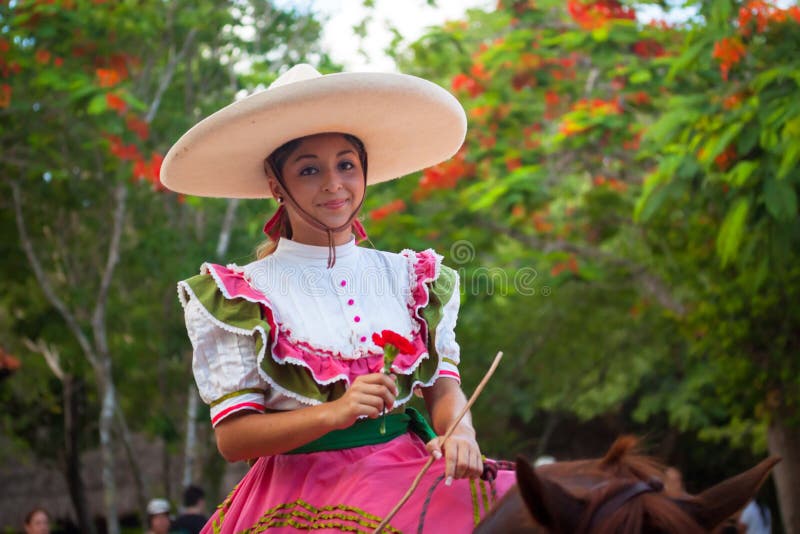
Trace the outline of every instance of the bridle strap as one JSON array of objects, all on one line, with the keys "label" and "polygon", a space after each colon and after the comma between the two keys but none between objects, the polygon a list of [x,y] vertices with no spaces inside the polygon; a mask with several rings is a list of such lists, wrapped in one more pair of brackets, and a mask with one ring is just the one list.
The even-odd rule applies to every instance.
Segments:
[{"label": "bridle strap", "polygon": [[630,485],[610,499],[601,504],[594,512],[588,524],[587,532],[592,532],[595,527],[614,513],[626,503],[636,497],[645,493],[654,492],[660,492],[663,488],[663,483],[655,477],[648,482],[640,481]]}]

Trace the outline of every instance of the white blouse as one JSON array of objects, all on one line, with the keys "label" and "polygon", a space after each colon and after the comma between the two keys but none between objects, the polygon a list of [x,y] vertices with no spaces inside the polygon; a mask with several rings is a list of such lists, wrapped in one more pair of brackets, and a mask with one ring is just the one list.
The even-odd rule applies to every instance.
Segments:
[{"label": "white blouse", "polygon": [[[408,338],[419,331],[420,324],[410,313],[408,304],[413,304],[412,289],[417,283],[414,271],[415,254],[409,250],[399,254],[358,247],[354,240],[336,247],[336,262],[334,268],[327,269],[328,248],[303,244],[282,238],[273,254],[242,267],[228,265],[229,269],[241,272],[251,287],[268,297],[272,314],[281,336],[312,351],[321,358],[357,359],[382,350],[373,343],[371,334],[388,328]],[[201,398],[211,406],[212,423],[216,425],[228,415],[241,410],[292,410],[311,403],[271,386],[271,379],[259,365],[254,336],[235,333],[214,321],[196,298],[184,289],[181,299],[184,304],[187,331],[194,349],[193,370]],[[460,298],[457,284],[435,330],[435,348],[439,361],[436,377],[457,377],[460,352],[454,333]],[[436,255],[436,271],[438,275],[441,256]]]}]

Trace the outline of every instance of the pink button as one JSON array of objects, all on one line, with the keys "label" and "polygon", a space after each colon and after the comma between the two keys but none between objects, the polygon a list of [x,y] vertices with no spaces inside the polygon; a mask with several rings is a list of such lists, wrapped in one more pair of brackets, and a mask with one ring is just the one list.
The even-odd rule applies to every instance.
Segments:
[{"label": "pink button", "polygon": [[360,322],[361,319],[360,316],[355,316],[354,319],[355,322]]},{"label": "pink button", "polygon": [[340,284],[342,287],[346,286],[346,281],[344,280],[343,279],[340,283]]},{"label": "pink button", "polygon": [[347,305],[352,305],[354,304],[354,300],[353,299],[349,299],[347,303],[349,304]]},{"label": "pink button", "polygon": [[367,340],[366,336],[362,336],[360,339],[360,340],[362,343],[366,341]]}]

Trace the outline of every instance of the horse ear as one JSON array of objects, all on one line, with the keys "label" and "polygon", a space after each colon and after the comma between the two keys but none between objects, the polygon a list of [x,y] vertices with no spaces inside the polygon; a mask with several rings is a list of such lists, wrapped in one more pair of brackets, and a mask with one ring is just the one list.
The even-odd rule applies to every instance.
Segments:
[{"label": "horse ear", "polygon": [[716,485],[693,497],[685,499],[673,499],[673,501],[703,527],[710,531],[727,518],[739,511],[753,497],[765,480],[774,466],[781,460],[777,457],[769,457],[754,467],[740,474],[730,478]]},{"label": "horse ear", "polygon": [[517,484],[521,495],[530,513],[538,523],[554,532],[567,533],[575,532],[584,507],[584,503],[567,492],[562,486],[544,477],[539,477],[526,459],[520,456],[516,459],[516,472]]}]

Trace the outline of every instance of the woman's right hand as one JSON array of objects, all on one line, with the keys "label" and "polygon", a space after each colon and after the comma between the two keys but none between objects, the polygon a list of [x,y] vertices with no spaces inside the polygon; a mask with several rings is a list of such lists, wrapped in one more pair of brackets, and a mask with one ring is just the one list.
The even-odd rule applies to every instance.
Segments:
[{"label": "woman's right hand", "polygon": [[397,392],[394,376],[381,373],[373,373],[357,377],[342,397],[328,404],[332,411],[334,426],[338,429],[350,427],[361,416],[366,416],[370,418],[376,418],[382,414],[385,409],[388,413],[393,407]]}]

